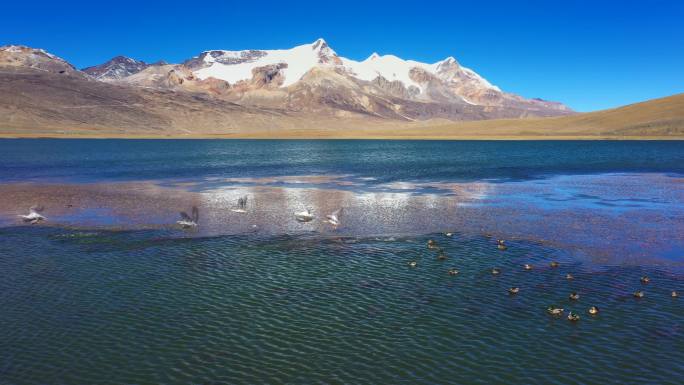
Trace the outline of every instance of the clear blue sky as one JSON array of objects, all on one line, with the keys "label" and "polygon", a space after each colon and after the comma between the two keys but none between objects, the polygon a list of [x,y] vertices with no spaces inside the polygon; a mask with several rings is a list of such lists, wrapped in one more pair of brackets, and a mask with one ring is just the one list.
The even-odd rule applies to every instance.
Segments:
[{"label": "clear blue sky", "polygon": [[339,55],[355,59],[364,59],[374,51],[431,63],[452,56],[503,89],[526,96],[561,101],[579,111],[596,110],[684,92],[684,1],[579,1],[420,1],[407,3],[346,0],[342,1],[210,1],[116,2],[22,1],[11,0],[1,5],[0,44],[22,44],[46,49],[80,67],[97,64],[119,54],[151,62],[163,59],[170,62],[178,62],[209,49],[287,48],[323,37]]}]

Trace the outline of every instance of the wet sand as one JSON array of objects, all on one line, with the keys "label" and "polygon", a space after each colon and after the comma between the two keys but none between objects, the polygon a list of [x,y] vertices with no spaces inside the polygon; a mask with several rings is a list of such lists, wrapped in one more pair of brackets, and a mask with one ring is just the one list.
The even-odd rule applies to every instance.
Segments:
[{"label": "wet sand", "polygon": [[[211,236],[258,232],[262,234],[292,234],[313,232],[324,236],[379,237],[452,232],[468,235],[537,242],[561,248],[580,258],[603,265],[620,264],[684,264],[684,179],[657,174],[565,176],[520,182],[418,183],[367,184],[350,176],[292,176],[252,179],[247,178],[194,181],[156,181],[84,184],[62,183],[12,183],[0,185],[0,226],[24,225],[18,216],[35,204],[44,204],[47,222],[39,225],[123,230],[158,228],[169,229],[178,236]],[[200,209],[200,226],[196,232],[181,231],[175,224],[181,210],[189,211],[193,205]],[[336,229],[323,222],[324,216],[342,207],[341,226]],[[242,215],[229,210],[243,194],[249,196],[248,212]],[[292,214],[308,208],[312,210],[317,219],[309,223],[298,223]]]}]

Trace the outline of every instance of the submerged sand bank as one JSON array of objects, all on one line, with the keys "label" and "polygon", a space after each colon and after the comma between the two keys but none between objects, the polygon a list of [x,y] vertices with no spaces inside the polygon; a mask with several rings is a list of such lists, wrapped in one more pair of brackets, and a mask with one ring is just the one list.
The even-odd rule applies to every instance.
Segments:
[{"label": "submerged sand bank", "polygon": [[[162,228],[174,229],[179,236],[206,236],[252,232],[267,234],[286,234],[313,232],[333,236],[382,236],[455,232],[477,236],[483,235],[551,244],[601,263],[641,263],[645,260],[661,263],[684,263],[684,183],[683,179],[657,174],[642,175],[570,176],[533,181],[502,183],[399,183],[365,186],[338,176],[290,177],[212,181],[209,185],[205,183],[133,182],[82,184],[61,183],[57,184],[13,183],[0,185],[0,226],[23,225],[18,216],[35,204],[45,205],[46,225],[123,229]],[[174,226],[180,210],[189,211],[193,205],[200,209],[200,226],[197,232],[184,232]],[[323,222],[324,216],[342,207],[341,226],[336,229]],[[229,210],[243,194],[249,197],[248,212],[243,215]],[[310,208],[316,216],[316,220],[304,224],[296,221],[293,213]]]}]

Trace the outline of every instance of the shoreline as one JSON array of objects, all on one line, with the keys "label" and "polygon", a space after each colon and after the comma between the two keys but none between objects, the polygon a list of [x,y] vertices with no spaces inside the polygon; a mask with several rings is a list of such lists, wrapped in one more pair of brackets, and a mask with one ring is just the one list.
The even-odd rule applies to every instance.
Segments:
[{"label": "shoreline", "polygon": [[110,134],[24,134],[4,133],[0,132],[0,139],[98,139],[105,140],[109,139],[156,140],[164,139],[169,140],[180,140],[184,139],[193,140],[387,140],[406,141],[410,140],[425,141],[684,141],[684,136],[607,136],[573,135],[494,135],[490,136],[478,135],[363,135],[317,134],[310,135],[294,133],[282,134],[258,134],[254,135],[244,134],[208,134],[186,135]]}]

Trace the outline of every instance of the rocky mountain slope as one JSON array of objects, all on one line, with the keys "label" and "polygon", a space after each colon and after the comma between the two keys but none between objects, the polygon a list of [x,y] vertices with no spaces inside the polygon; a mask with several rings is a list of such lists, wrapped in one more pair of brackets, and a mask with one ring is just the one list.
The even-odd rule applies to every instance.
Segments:
[{"label": "rocky mountain slope", "polygon": [[118,80],[140,72],[150,66],[144,62],[122,56],[117,56],[102,64],[85,68],[82,71],[98,80],[109,81]]}]

